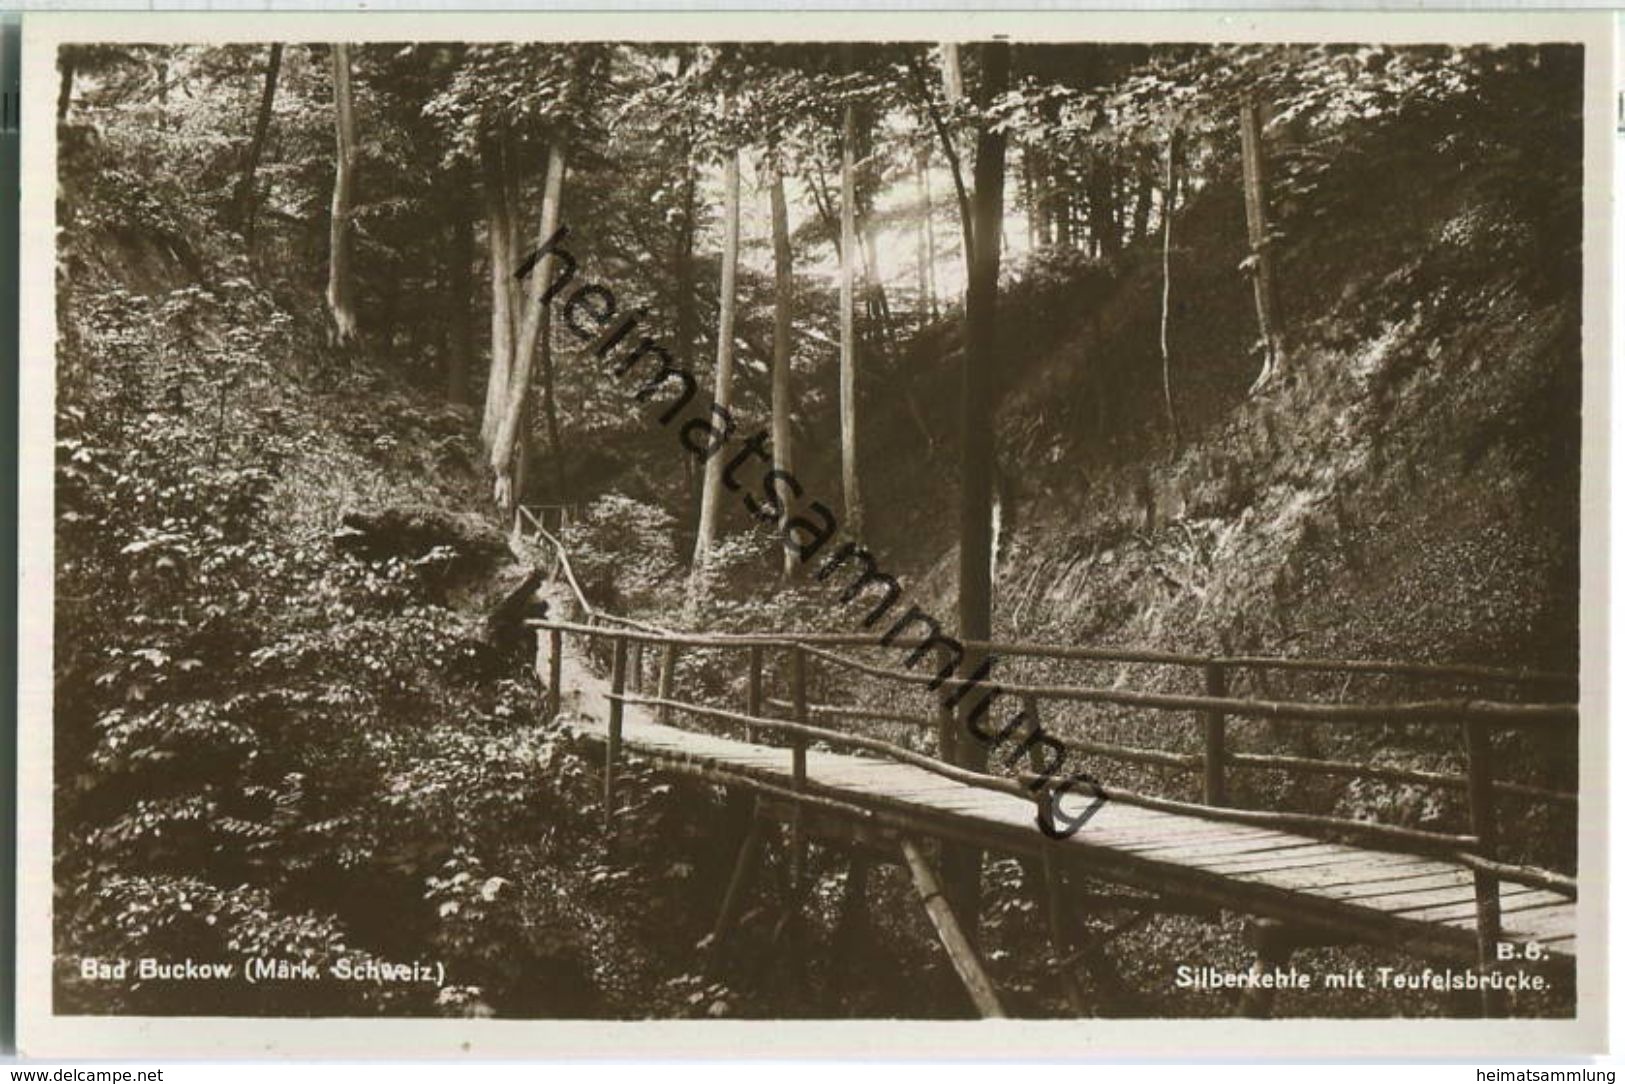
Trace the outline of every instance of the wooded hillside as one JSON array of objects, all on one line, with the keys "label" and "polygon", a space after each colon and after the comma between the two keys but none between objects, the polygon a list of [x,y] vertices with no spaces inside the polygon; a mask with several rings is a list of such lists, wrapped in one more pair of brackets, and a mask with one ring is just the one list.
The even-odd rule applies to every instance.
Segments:
[{"label": "wooded hillside", "polygon": [[[876,597],[816,571],[845,541],[859,544],[960,639],[1461,663],[1573,672],[1579,655],[1581,56],[1580,48],[1057,44],[289,44],[71,46],[60,53],[55,735],[57,1011],[197,1014],[195,987],[101,984],[80,970],[84,957],[254,955],[444,961],[445,985],[228,986],[211,992],[210,1013],[553,1016],[954,1016],[966,1006],[900,871],[877,872],[873,975],[846,975],[815,951],[837,919],[846,870],[826,853],[813,861],[811,982],[765,904],[741,921],[761,964],[721,975],[698,964],[739,804],[634,764],[629,831],[603,848],[590,762],[565,721],[544,719],[528,636],[513,618],[548,555],[522,538],[526,509],[558,534],[593,605],[626,617],[707,632],[860,631]],[[1187,915],[1133,925],[1069,1001],[1025,951],[1042,940],[1031,868],[945,847],[946,896],[985,903],[981,941],[1023,1015],[1208,1015],[1227,1010],[1166,988],[1167,962],[1194,942],[1237,961],[1244,950]],[[1467,797],[1433,798],[1411,785],[1249,773],[1234,804],[1460,830]],[[1384,725],[1333,732],[1263,719],[1233,727],[1234,749],[1451,771],[1460,743]],[[1053,720],[1054,734],[1199,752],[1199,730],[1125,711],[1082,706]],[[1570,786],[1579,761],[1572,733],[1503,740],[1507,779],[1530,788]],[[1286,700],[1401,691],[1383,681],[1282,675],[1229,691]],[[1537,859],[1573,872],[1573,805],[1526,814]],[[1332,1015],[1451,1014],[1451,998],[1391,993],[1338,1001]],[[720,652],[683,658],[680,679],[741,701],[748,678]],[[1009,665],[1012,680],[1121,683],[1121,669],[1034,659]],[[1194,780],[1146,765],[1114,771],[1114,784],[1190,799]],[[856,679],[840,690],[879,710],[897,706],[885,685]],[[967,740],[950,755],[965,770],[1011,771]],[[873,732],[926,751],[932,736],[875,723]],[[1563,991],[1523,1005],[1531,1015],[1573,1011]],[[779,901],[797,884],[787,865],[768,892]],[[1284,1011],[1327,1015],[1309,996]]]}]

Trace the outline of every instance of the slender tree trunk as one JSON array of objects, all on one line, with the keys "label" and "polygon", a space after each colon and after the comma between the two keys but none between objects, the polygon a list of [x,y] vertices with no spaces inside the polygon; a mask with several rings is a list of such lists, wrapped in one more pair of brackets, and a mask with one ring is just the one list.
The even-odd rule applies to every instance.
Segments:
[{"label": "slender tree trunk", "polygon": [[156,84],[158,107],[157,114],[158,128],[160,132],[167,131],[169,127],[168,107],[169,85],[169,62],[167,58],[160,58],[156,64]]},{"label": "slender tree trunk", "polygon": [[1124,244],[1127,236],[1128,218],[1128,207],[1127,203],[1128,189],[1124,172],[1118,164],[1114,163],[1109,168],[1112,195],[1111,222],[1112,234],[1119,248]]},{"label": "slender tree trunk", "polygon": [[1142,168],[1139,173],[1133,225],[1134,237],[1135,242],[1143,242],[1148,235],[1155,184],[1151,168]]},{"label": "slender tree trunk", "polygon": [[[1170,134],[1163,204],[1163,235],[1162,258],[1163,284],[1160,329],[1160,343],[1165,404],[1170,433],[1175,444],[1180,442],[1180,433],[1174,407],[1171,389],[1171,360],[1169,344],[1169,330],[1171,299],[1171,237],[1173,217],[1173,194],[1177,181],[1177,162],[1182,136],[1181,130],[1176,126]],[[1149,198],[1143,196],[1140,204],[1148,208]]]},{"label": "slender tree trunk", "polygon": [[953,42],[945,42],[940,45],[944,96],[950,105],[957,104],[964,97],[962,68],[959,45]]},{"label": "slender tree trunk", "polygon": [[[731,409],[733,380],[737,277],[740,229],[740,176],[739,155],[731,151],[724,165],[724,247],[722,255],[715,383],[713,402],[725,414]],[[715,540],[722,496],[724,456],[719,453],[711,456],[706,463],[693,561],[695,591],[703,588],[703,578]]]},{"label": "slender tree trunk", "polygon": [[1055,220],[1056,234],[1055,243],[1059,248],[1070,249],[1073,245],[1073,224],[1072,220],[1073,204],[1070,193],[1063,187],[1053,193],[1051,198],[1056,209]]},{"label": "slender tree trunk", "polygon": [[552,315],[550,306],[543,306],[542,326],[540,334],[540,351],[543,409],[549,444],[548,454],[553,468],[554,495],[558,503],[568,506],[569,496],[562,446],[560,422],[556,399],[555,380],[556,376],[552,346]]},{"label": "slender tree trunk", "polygon": [[326,297],[333,324],[333,341],[340,346],[349,346],[358,339],[352,263],[353,243],[352,219],[354,198],[357,137],[351,82],[351,68],[348,44],[336,43],[330,47],[335,106],[336,164],[331,210],[329,278]]},{"label": "slender tree trunk", "polygon": [[915,174],[917,195],[920,202],[920,218],[916,234],[917,292],[917,307],[916,324],[920,329],[935,318],[934,262],[933,211],[929,185],[930,154],[928,145],[922,147],[917,157]]},{"label": "slender tree trunk", "polygon": [[1116,255],[1119,249],[1119,239],[1115,222],[1116,216],[1115,183],[1110,164],[1101,156],[1090,164],[1089,179],[1089,221],[1090,231],[1100,249],[1100,255],[1108,259]]},{"label": "slender tree trunk", "polygon": [[1035,239],[1035,247],[1045,247],[1053,243],[1051,224],[1051,204],[1053,197],[1048,158],[1040,148],[1029,148],[1025,156],[1029,161],[1033,190],[1031,210]]},{"label": "slender tree trunk", "polygon": [[[524,427],[528,394],[531,386],[544,311],[542,298],[552,283],[556,261],[554,253],[550,251],[543,254],[527,278],[530,288],[524,295],[524,310],[517,318],[519,333],[515,344],[504,407],[496,432],[489,461],[495,475],[494,498],[499,508],[511,514],[518,496],[514,486],[513,459],[519,435]],[[557,231],[561,216],[562,192],[566,168],[566,158],[562,145],[556,141],[549,146],[540,225],[537,244],[541,246]]]},{"label": "slender tree trunk", "polygon": [[[949,127],[940,127],[939,131],[953,172],[960,207],[964,253],[967,275],[974,274],[975,222],[971,195],[964,185],[953,130]],[[941,56],[944,96],[950,108],[956,107],[963,97],[963,80],[958,44],[945,42],[940,48]]]},{"label": "slender tree trunk", "polygon": [[[978,135],[974,175],[975,234],[978,240],[967,291],[966,338],[960,395],[961,485],[958,608],[958,634],[965,641],[991,640],[994,433],[993,417],[998,398],[996,328],[1000,225],[1002,220],[1006,141],[1004,132],[985,125]],[[944,872],[951,870],[951,903],[974,940],[980,906],[981,853],[975,849],[957,848],[944,855]],[[985,105],[1006,91],[1009,79],[1010,47],[1006,41],[983,45],[979,100]],[[970,715],[980,698],[972,694],[960,705],[959,756],[961,765],[978,770],[986,766],[986,749],[967,736]],[[963,673],[975,672],[986,652],[969,649],[963,663]]]},{"label": "slender tree trunk", "polygon": [[[778,162],[769,165],[768,179],[770,190],[775,280],[775,305],[771,392],[773,469],[788,473],[793,471],[792,431],[790,418],[792,343],[794,292],[792,253],[784,181]],[[792,577],[796,566],[795,555],[787,547],[784,552],[784,578]],[[781,532],[786,528],[793,511],[787,500],[780,518]]]},{"label": "slender tree trunk", "polygon": [[875,353],[896,357],[899,351],[894,328],[892,324],[888,298],[878,268],[878,249],[876,237],[877,232],[872,215],[866,216],[860,248],[863,253],[867,306],[875,330],[871,330],[869,337],[875,342]]},{"label": "slender tree trunk", "polygon": [[[684,171],[676,236],[674,240],[673,273],[675,296],[675,343],[676,363],[683,371],[694,372],[697,314],[694,266],[694,249],[696,229],[696,171],[692,158],[694,140],[692,131],[684,128],[681,164]],[[683,460],[687,507],[697,523],[700,494],[700,475],[693,457],[684,455]],[[687,69],[686,55],[680,66],[680,72]]]},{"label": "slender tree trunk", "polygon": [[[526,391],[520,404],[521,418],[511,458],[511,505],[515,508],[524,501],[528,488],[531,459],[531,439],[533,411],[532,396]],[[510,530],[517,535],[520,525],[516,511],[510,519]]]},{"label": "slender tree trunk", "polygon": [[1265,362],[1251,390],[1256,392],[1286,368],[1284,335],[1279,315],[1279,303],[1271,249],[1273,244],[1267,195],[1267,169],[1262,143],[1260,111],[1256,100],[1249,99],[1240,106],[1243,176],[1249,234],[1252,256],[1250,264],[1261,336],[1265,351]]},{"label": "slender tree trunk", "polygon": [[1025,221],[1028,252],[1036,251],[1039,246],[1037,226],[1037,186],[1035,182],[1031,151],[1023,151],[1021,161],[1022,196],[1025,207]]},{"label": "slender tree trunk", "polygon": [[841,199],[839,404],[842,480],[846,529],[854,537],[862,537],[863,513],[859,476],[857,429],[855,308],[854,287],[855,263],[859,257],[856,230],[856,193],[854,159],[856,127],[854,106],[849,103],[844,110],[842,134]]},{"label": "slender tree trunk", "polygon": [[481,430],[482,445],[488,452],[494,443],[497,428],[506,404],[515,341],[513,277],[515,257],[512,246],[512,209],[509,204],[505,140],[501,134],[483,141],[480,147],[486,206],[488,257],[491,292],[491,360],[488,374]]},{"label": "slender tree trunk", "polygon": [[923,181],[923,192],[926,211],[925,232],[927,255],[928,290],[931,320],[935,321],[940,315],[940,303],[936,272],[937,260],[934,207],[931,189],[929,167],[929,152],[927,151],[927,166]]},{"label": "slender tree trunk", "polygon": [[73,88],[76,71],[76,60],[72,52],[67,47],[59,47],[60,79],[56,110],[56,118],[58,122],[66,121],[71,105]]},{"label": "slender tree trunk", "polygon": [[262,155],[272,116],[283,47],[282,43],[272,43],[267,61],[262,93],[254,129],[243,170],[233,200],[233,213],[235,221],[243,231],[247,248],[252,253],[256,212],[255,187],[256,174]]}]

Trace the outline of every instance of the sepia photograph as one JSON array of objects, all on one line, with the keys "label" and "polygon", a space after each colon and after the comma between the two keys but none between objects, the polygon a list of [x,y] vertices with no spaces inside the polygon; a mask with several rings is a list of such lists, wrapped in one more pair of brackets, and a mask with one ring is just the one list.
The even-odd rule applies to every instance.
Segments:
[{"label": "sepia photograph", "polygon": [[55,1036],[108,1019],[507,1022],[820,1022],[831,1051],[874,1021],[1137,1021],[1145,1050],[1179,1046],[1187,1028],[1404,1022],[1532,1037],[1589,1014],[1600,940],[1602,673],[1587,632],[1595,477],[1598,254],[1587,243],[1597,56],[1592,23],[1542,36],[1499,22],[1479,36],[1213,34],[1164,22],[1137,35],[1042,32],[835,20],[563,34],[325,29],[317,16],[263,35],[99,34],[94,18],[53,22],[28,116],[50,130],[33,319],[50,322],[23,382],[47,437],[25,483],[47,488],[51,521],[24,519],[25,592],[45,640],[23,654],[24,766],[36,774],[33,979]]}]

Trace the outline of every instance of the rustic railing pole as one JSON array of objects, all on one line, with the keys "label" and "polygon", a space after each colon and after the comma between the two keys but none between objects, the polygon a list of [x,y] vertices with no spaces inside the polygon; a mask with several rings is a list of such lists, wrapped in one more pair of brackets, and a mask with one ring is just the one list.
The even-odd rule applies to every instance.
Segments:
[{"label": "rustic railing pole", "polygon": [[644,642],[640,639],[632,642],[630,648],[629,673],[629,685],[634,693],[641,695],[643,691],[643,670]]},{"label": "rustic railing pole", "polygon": [[[794,721],[804,725],[809,722],[807,687],[806,654],[798,643],[790,649],[790,679]],[[792,815],[791,830],[791,879],[793,890],[799,892],[804,877],[805,859],[801,807],[798,803]],[[798,793],[806,789],[807,763],[806,736],[797,732],[792,739],[792,767],[793,787]]]},{"label": "rustic railing pole", "polygon": [[[662,658],[658,683],[657,698],[663,701],[668,701],[672,698],[675,668],[678,648],[676,641],[667,641]],[[657,719],[662,724],[669,724],[671,720],[671,709],[664,704],[658,708]]]},{"label": "rustic railing pole", "polygon": [[[1219,711],[1203,712],[1204,734],[1204,755],[1203,800],[1206,805],[1223,806],[1228,804],[1225,769],[1226,747],[1226,715]],[[1226,697],[1226,672],[1222,665],[1210,662],[1204,666],[1205,693],[1210,697]]]},{"label": "rustic railing pole", "polygon": [[[749,667],[746,714],[754,718],[761,716],[763,705],[763,678],[764,652],[761,645],[753,644],[749,649]],[[747,740],[755,742],[758,738],[755,728],[747,728]]]},{"label": "rustic railing pole", "polygon": [[[1468,759],[1468,797],[1472,830],[1477,839],[1477,852],[1485,858],[1496,860],[1498,848],[1498,829],[1494,806],[1494,763],[1492,737],[1488,722],[1470,719],[1462,728]],[[1487,976],[1495,969],[1497,948],[1501,935],[1499,880],[1493,873],[1474,870],[1479,971]],[[1486,988],[1482,990],[1481,1003],[1484,1016],[1491,1017],[1505,1015],[1505,1000],[1502,992]]]},{"label": "rustic railing pole", "polygon": [[951,962],[980,1016],[984,1018],[1001,1018],[1006,1015],[994,985],[978,957],[975,946],[949,903],[939,878],[917,846],[905,837],[899,842],[919,896]]},{"label": "rustic railing pole", "polygon": [[761,799],[758,798],[745,831],[712,933],[705,939],[708,967],[713,970],[720,963],[724,945],[742,910],[762,847],[765,819]]},{"label": "rustic railing pole", "polygon": [[[936,713],[938,746],[937,757],[946,763],[953,764],[957,763],[956,752],[958,724],[954,709],[948,705],[948,697],[943,697],[938,700]],[[952,660],[947,648],[941,648],[939,652],[939,664],[945,668]]]},{"label": "rustic railing pole", "polygon": [[549,644],[548,679],[546,706],[546,715],[549,720],[557,717],[561,708],[561,695],[563,632],[557,628],[548,630]]},{"label": "rustic railing pole", "polygon": [[621,745],[627,657],[627,642],[624,636],[614,636],[614,643],[608,730],[606,745],[603,783],[605,831],[612,831],[614,808],[614,788],[615,772]]}]

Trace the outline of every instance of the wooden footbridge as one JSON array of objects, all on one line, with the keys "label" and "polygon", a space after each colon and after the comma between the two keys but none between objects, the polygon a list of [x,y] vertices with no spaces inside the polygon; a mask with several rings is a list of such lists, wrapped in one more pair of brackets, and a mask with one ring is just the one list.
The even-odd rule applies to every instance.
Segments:
[{"label": "wooden footbridge", "polygon": [[[682,635],[595,611],[581,593],[561,546],[552,564],[577,620],[532,620],[550,715],[569,704],[580,732],[602,747],[606,822],[617,808],[617,771],[626,755],[755,796],[756,810],[723,898],[712,941],[720,945],[739,915],[765,827],[780,822],[790,829],[791,885],[800,885],[808,837],[835,840],[855,854],[845,907],[862,907],[863,876],[871,855],[889,855],[906,867],[972,1003],[982,1015],[1003,1015],[1001,998],[976,952],[975,914],[957,914],[925,844],[934,840],[947,862],[951,852],[1015,856],[1042,870],[1052,948],[1062,989],[1080,1013],[1087,1007],[1071,968],[1099,947],[1081,944],[1078,908],[1101,905],[1216,916],[1221,909],[1249,916],[1257,972],[1283,967],[1297,948],[1355,940],[1488,974],[1513,968],[1571,982],[1576,942],[1576,884],[1568,875],[1501,860],[1500,807],[1542,802],[1574,808],[1575,793],[1496,779],[1497,735],[1526,728],[1575,730],[1578,710],[1572,700],[1466,698],[1382,703],[1281,702],[1226,695],[1231,674],[1265,671],[1383,676],[1534,693],[1573,688],[1573,676],[1411,663],[1187,656],[1161,652],[1006,644],[976,645],[1000,656],[1184,668],[1201,674],[1201,694],[1177,695],[1115,687],[1009,685],[1034,719],[1045,704],[1088,703],[1186,718],[1203,733],[1201,754],[1066,738],[1069,750],[1087,755],[1110,800],[1071,837],[1054,841],[1035,826],[1036,796],[1054,782],[1029,772],[1001,775],[966,767],[954,753],[957,722],[950,711],[916,712],[809,701],[809,673],[861,675],[923,692],[928,676],[867,663],[842,652],[878,647],[878,637],[823,634]],[[1237,770],[1373,779],[1466,794],[1472,831],[1460,834],[1311,814],[1235,808],[1225,785]],[[1323,725],[1445,726],[1461,730],[1466,770],[1462,775],[1345,761],[1242,753],[1226,747],[1229,719],[1301,720]],[[746,679],[744,703],[732,708],[685,699],[674,686],[682,653],[720,651],[737,660]],[[1199,802],[1135,793],[1114,787],[1103,765],[1114,761],[1194,773],[1201,781]],[[1267,1015],[1272,998],[1268,989],[1244,992],[1237,1011]],[[1109,898],[1073,889],[1086,880],[1121,886],[1136,894]],[[1505,997],[1494,988],[1480,993],[1484,1014],[1505,1012]],[[770,657],[782,662],[783,696],[770,687]],[[872,735],[882,726],[903,727],[903,743]],[[933,752],[918,751],[919,737],[936,738]],[[537,538],[558,545],[538,523]]]}]

